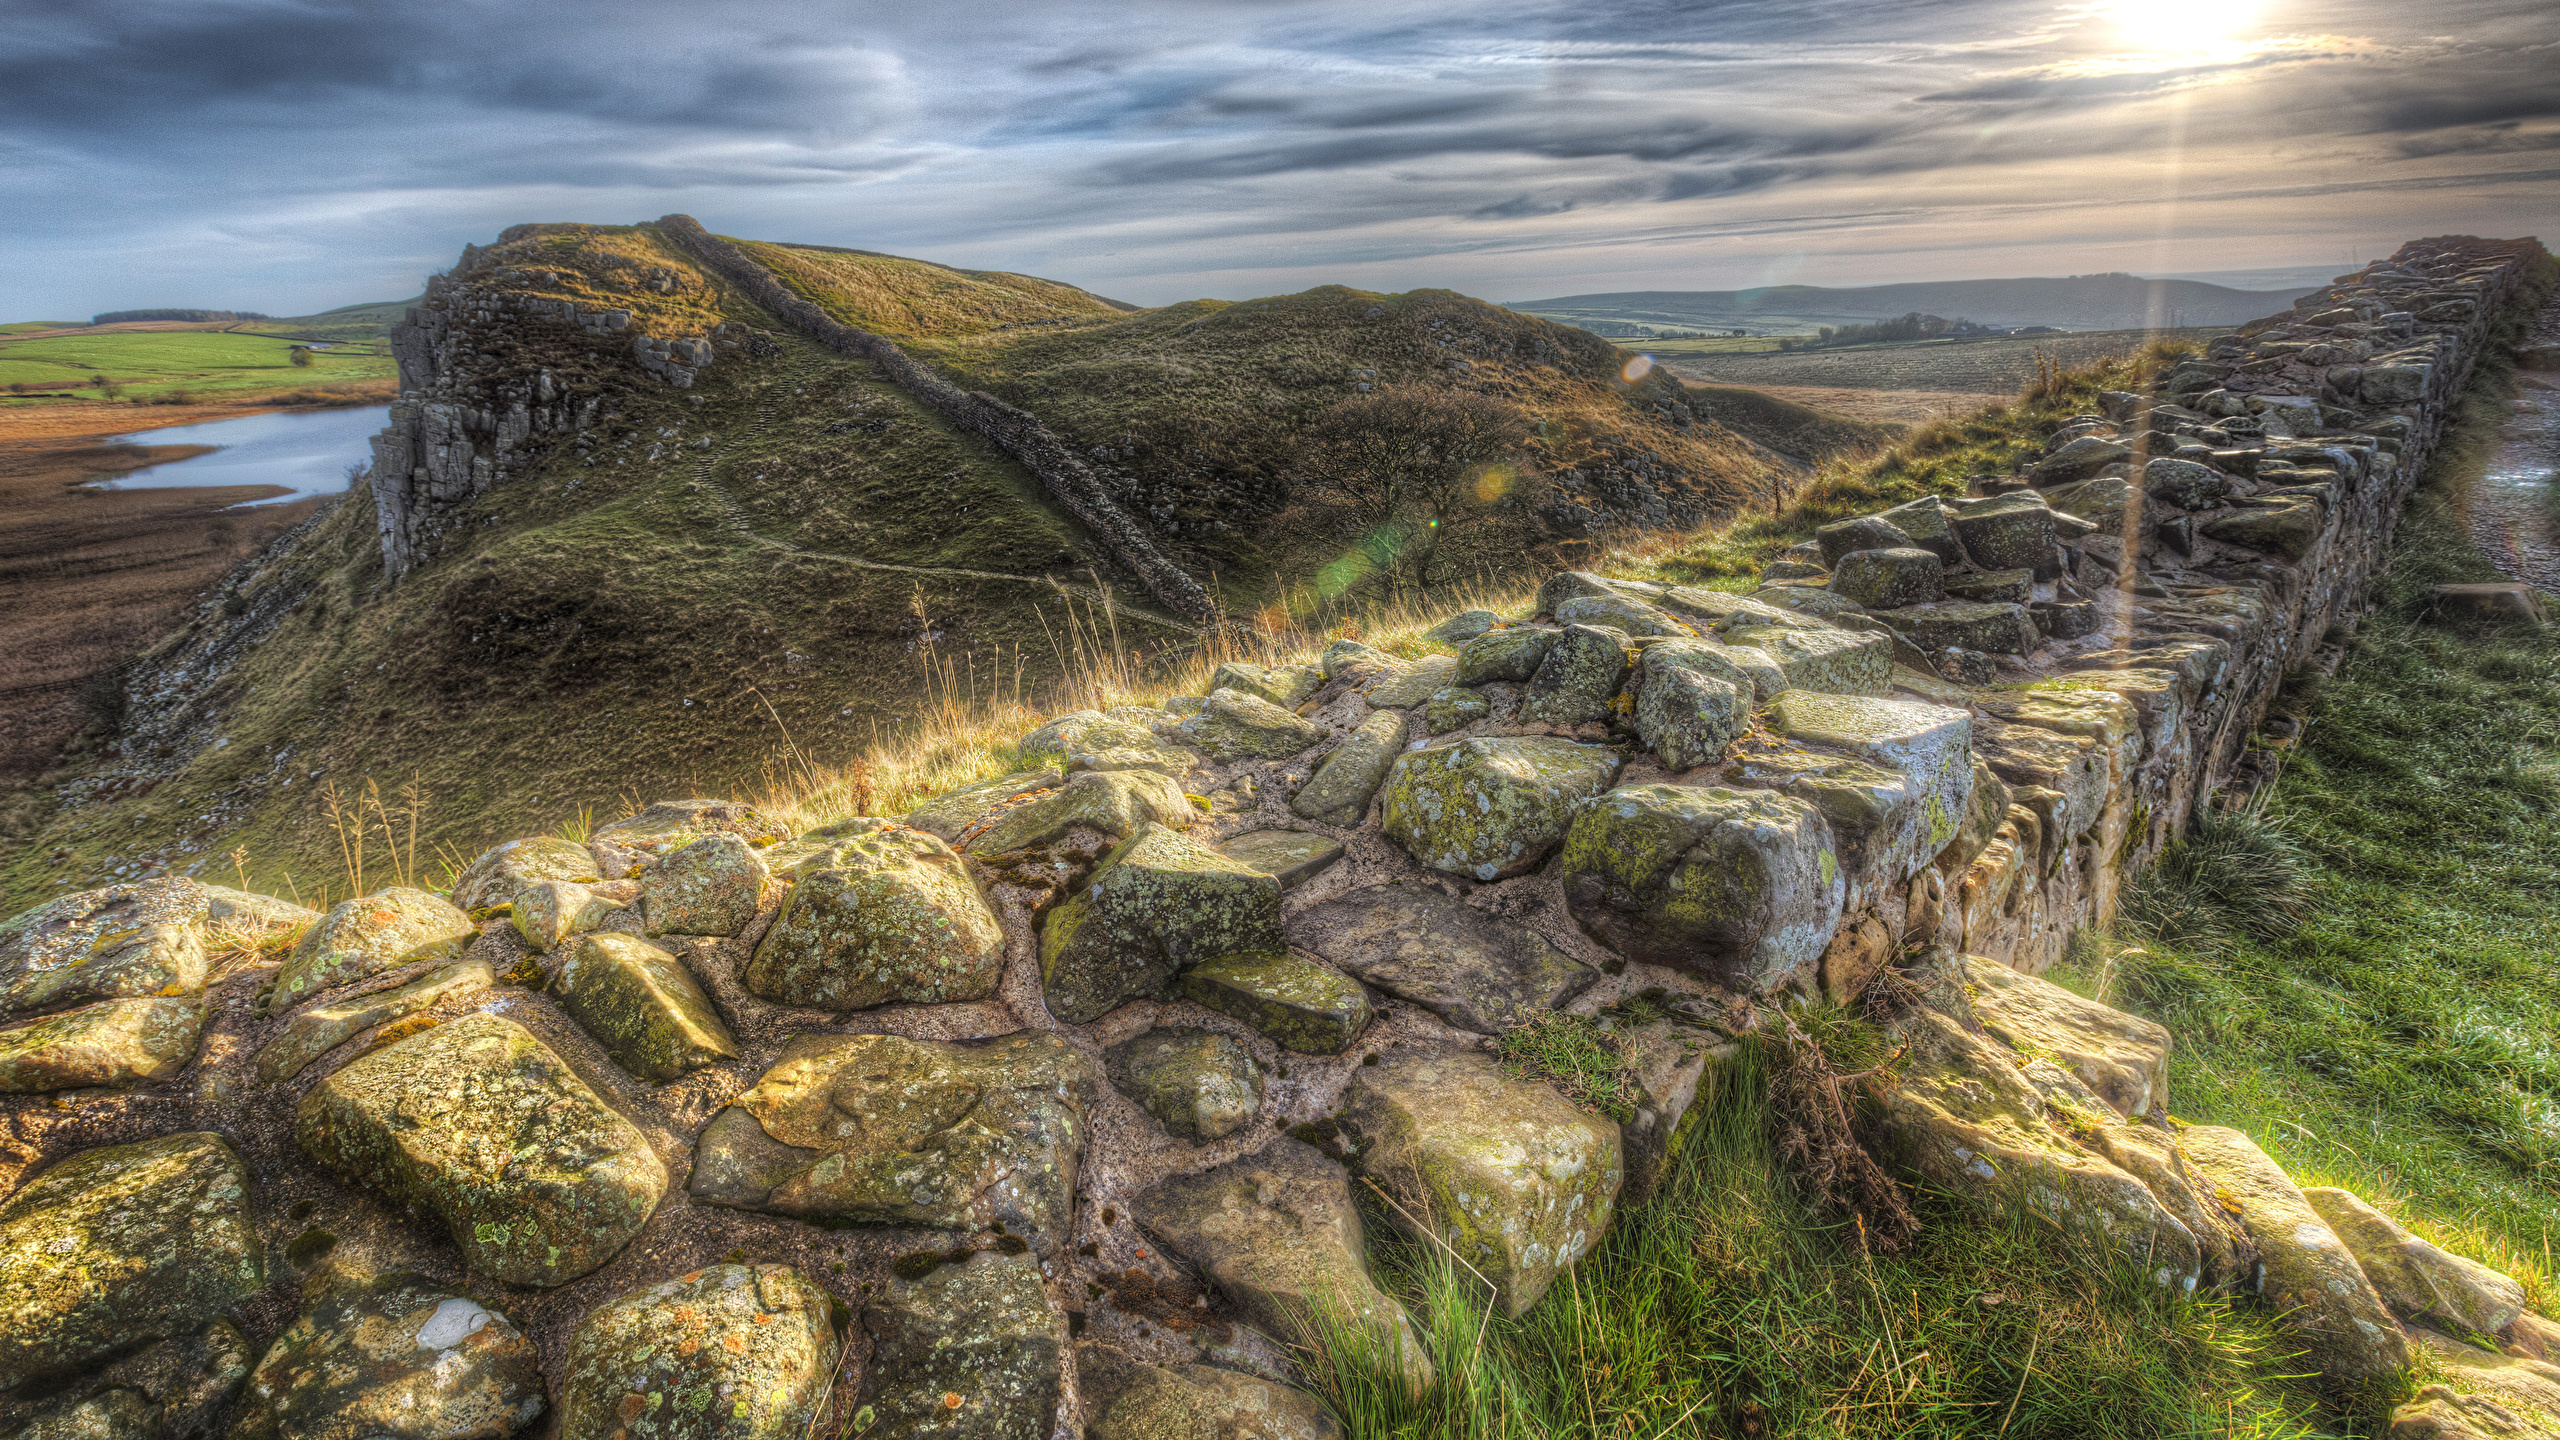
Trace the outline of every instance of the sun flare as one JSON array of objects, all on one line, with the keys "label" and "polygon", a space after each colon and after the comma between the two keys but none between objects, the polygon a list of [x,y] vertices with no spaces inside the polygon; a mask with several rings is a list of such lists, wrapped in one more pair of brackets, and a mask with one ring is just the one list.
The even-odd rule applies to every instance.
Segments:
[{"label": "sun flare", "polygon": [[2230,44],[2253,26],[2263,6],[2250,0],[2112,0],[2103,11],[2129,42],[2147,51],[2209,50]]}]

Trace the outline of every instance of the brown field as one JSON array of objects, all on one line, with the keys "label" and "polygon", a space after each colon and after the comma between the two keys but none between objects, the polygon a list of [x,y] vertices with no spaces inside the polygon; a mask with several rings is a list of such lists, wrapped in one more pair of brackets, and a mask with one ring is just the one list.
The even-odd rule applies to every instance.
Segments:
[{"label": "brown field", "polygon": [[1838,387],[1769,385],[1749,387],[1761,394],[1874,424],[1913,425],[1968,415],[1991,404],[2004,403],[2006,395],[1976,392],[1931,390],[1885,390]]},{"label": "brown field", "polygon": [[105,443],[116,434],[241,416],[279,408],[269,403],[147,407],[82,403],[0,412],[0,786],[16,789],[40,776],[68,741],[112,709],[111,673],[248,553],[311,512],[316,500],[226,516],[224,508],[282,492],[278,487],[202,487],[106,492],[85,488],[85,482],[202,452],[200,447]]},{"label": "brown field", "polygon": [[2218,327],[2175,330],[2128,330],[1962,341],[1940,341],[1784,352],[1666,357],[1662,362],[1685,380],[1766,389],[1775,387],[2013,396],[2036,377],[2039,364],[2076,368],[2132,353],[2156,339],[2184,339],[2200,344],[2229,331]]}]

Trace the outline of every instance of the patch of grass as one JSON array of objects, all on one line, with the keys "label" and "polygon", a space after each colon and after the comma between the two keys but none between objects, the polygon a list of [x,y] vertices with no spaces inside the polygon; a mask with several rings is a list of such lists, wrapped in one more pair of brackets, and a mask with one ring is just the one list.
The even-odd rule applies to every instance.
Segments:
[{"label": "patch of grass", "polygon": [[1553,1012],[1495,1036],[1494,1047],[1510,1074],[1548,1079],[1571,1101],[1624,1124],[1634,1119],[1637,1093],[1631,1064],[1620,1043],[1599,1017]]},{"label": "patch of grass", "polygon": [[2122,912],[2128,922],[2153,939],[2177,948],[2220,950],[2242,936],[2264,941],[2278,939],[2294,930],[2311,913],[2310,858],[2280,818],[2259,807],[2236,811],[2206,810],[2197,814],[2187,834],[2171,844],[2127,891]]},{"label": "patch of grass", "polygon": [[2199,349],[2215,336],[2232,333],[2230,327],[2197,327],[2173,330],[2090,331],[2032,337],[1934,340],[1776,353],[1735,353],[1689,364],[1688,368],[1729,384],[2013,394],[2034,380],[2039,363],[2079,368],[2126,356],[2163,342]]},{"label": "patch of grass", "polygon": [[1404,1296],[1440,1379],[1416,1394],[1363,1333],[1341,1326],[1308,1353],[1312,1379],[1356,1440],[1502,1440],[1770,1436],[2279,1437],[2337,1433],[2279,1324],[2265,1309],[2167,1293],[2136,1271],[2023,1224],[1991,1223],[1936,1197],[1923,1197],[1921,1235],[1899,1256],[1861,1256],[1853,1236],[1809,1206],[1778,1162],[1767,1120],[1776,1055],[1755,1046],[1709,1075],[1680,1164],[1651,1205],[1620,1217],[1598,1247],[1517,1322],[1488,1311],[1480,1286],[1442,1251],[1390,1236],[1384,1215],[1369,1226],[1383,1281]]},{"label": "patch of grass", "polygon": [[104,398],[93,380],[104,378],[117,398],[139,402],[182,393],[198,397],[225,396],[289,386],[335,385],[389,379],[397,372],[386,347],[356,343],[313,353],[310,367],[295,367],[288,356],[295,342],[282,335],[244,333],[205,325],[146,329],[83,329],[71,334],[36,332],[21,338],[0,338],[0,405],[34,405],[63,402],[10,398],[6,388],[13,385],[51,392],[78,391],[84,399]]},{"label": "patch of grass", "polygon": [[1130,308],[1058,282],[1004,272],[961,270],[925,261],[830,247],[731,240],[782,283],[845,324],[903,340],[978,334],[1023,327],[1088,322],[1116,317]]}]

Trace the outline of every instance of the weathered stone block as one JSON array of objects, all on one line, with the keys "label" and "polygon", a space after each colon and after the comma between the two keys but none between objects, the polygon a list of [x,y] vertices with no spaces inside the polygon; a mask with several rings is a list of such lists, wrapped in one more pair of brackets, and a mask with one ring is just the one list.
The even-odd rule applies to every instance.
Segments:
[{"label": "weathered stone block", "polygon": [[91,1086],[125,1086],[165,1079],[180,1072],[194,1057],[208,1013],[202,1000],[194,997],[102,1001],[0,1030],[0,1093],[32,1093]]},{"label": "weathered stone block", "polygon": [[570,1343],[560,1425],[561,1440],[805,1440],[827,1398],[839,1347],[828,1293],[787,1265],[721,1263],[610,1300],[584,1317]]},{"label": "weathered stone block", "polygon": [[1403,748],[1406,725],[1402,713],[1386,709],[1371,716],[1324,757],[1310,781],[1291,799],[1292,812],[1304,818],[1339,826],[1357,826],[1366,815],[1370,802]]},{"label": "weathered stone block", "polygon": [[1284,944],[1279,917],[1280,883],[1274,878],[1168,829],[1149,827],[1114,849],[1095,871],[1085,888],[1051,911],[1044,924],[1041,952],[1043,994],[1052,1013],[1071,1023],[1088,1023],[1127,1001],[1163,993],[1178,970],[1201,961],[1244,951],[1280,949]]},{"label": "weathered stone block", "polygon": [[654,934],[735,936],[754,919],[771,875],[762,857],[743,840],[732,834],[708,835],[667,855],[639,878],[647,928]]},{"label": "weathered stone block", "polygon": [[641,1078],[662,1082],[739,1053],[737,1045],[708,996],[677,957],[635,936],[609,934],[583,936],[551,979],[550,989],[565,1011],[626,1070]]},{"label": "weathered stone block", "polygon": [[1360,985],[1341,974],[1283,951],[1227,955],[1196,966],[1182,974],[1179,990],[1183,998],[1241,1021],[1283,1048],[1305,1054],[1336,1054],[1348,1048],[1367,1027],[1374,1013]]},{"label": "weathered stone block", "polygon": [[1190,826],[1199,814],[1174,780],[1160,773],[1141,771],[1078,772],[1053,793],[1039,795],[1010,810],[968,842],[969,853],[982,857],[1057,840],[1078,824],[1126,838],[1150,822],[1181,830]]},{"label": "weathered stone block", "polygon": [[1028,1257],[983,1251],[961,1263],[942,1265],[921,1279],[897,1283],[862,1309],[861,1322],[871,1341],[871,1359],[864,1372],[863,1398],[884,1434],[912,1440],[1046,1440],[1053,1432],[1062,1390],[1063,1325],[1049,1303],[1038,1266]]},{"label": "weathered stone block", "polygon": [[1498,1034],[1558,1009],[1599,977],[1534,931],[1498,920],[1425,884],[1398,883],[1361,890],[1303,912],[1291,923],[1291,934],[1303,946],[1376,988],[1422,1006],[1455,1027],[1489,1035]]},{"label": "weathered stone block", "polygon": [[289,955],[260,1002],[270,1010],[286,1007],[307,995],[416,963],[455,960],[478,929],[465,913],[436,894],[395,885],[373,895],[340,903],[306,933]]},{"label": "weathered stone block", "polygon": [[1461,647],[1454,679],[1459,686],[1476,686],[1495,681],[1525,682],[1533,676],[1558,638],[1558,631],[1528,627],[1508,627],[1484,633]]},{"label": "weathered stone block", "polygon": [[1630,671],[1625,634],[1617,630],[1576,623],[1566,625],[1527,685],[1521,700],[1521,715],[1528,720],[1567,725],[1602,719],[1611,713],[1611,703]]},{"label": "weathered stone block", "polygon": [[1943,597],[1943,565],[1934,553],[1914,547],[1855,551],[1842,555],[1831,573],[1828,589],[1870,611],[1935,602]]},{"label": "weathered stone block", "polygon": [[82,1001],[196,994],[204,988],[206,959],[198,922],[205,906],[200,888],[191,880],[164,880],[112,886],[61,897],[0,923],[0,1018],[21,1015]]},{"label": "weathered stone block", "polygon": [[1829,826],[1812,805],[1787,796],[1648,783],[1614,789],[1583,812],[1566,841],[1562,859],[1565,896],[1575,918],[1593,938],[1628,957],[1704,975],[1750,993],[1812,985],[1815,966],[1841,913],[1845,886]]},{"label": "weathered stone block", "polygon": [[1891,636],[1833,628],[1793,629],[1768,626],[1736,626],[1725,637],[1731,646],[1755,649],[1765,654],[1778,667],[1789,689],[1806,689],[1847,694],[1883,694],[1890,688],[1894,651]]},{"label": "weathered stone block", "polygon": [[2225,1127],[2191,1126],[2179,1131],[2180,1148],[2225,1198],[2260,1254],[2257,1292],[2286,1315],[2310,1346],[2310,1358],[2331,1382],[2355,1382],[2393,1374],[2408,1363],[2407,1343],[2384,1301],[2353,1256],[2286,1173],[2245,1134]]},{"label": "weathered stone block", "polygon": [[1231,1037],[1195,1027],[1156,1027],[1105,1051],[1105,1070],[1114,1086],[1179,1138],[1213,1141],[1232,1133],[1250,1121],[1259,1110],[1262,1092],[1261,1075],[1250,1053]]},{"label": "weathered stone block", "polygon": [[1605,789],[1622,762],[1606,749],[1556,738],[1473,738],[1400,756],[1388,777],[1382,818],[1385,832],[1423,865],[1488,881],[1532,870],[1561,841],[1580,803]]},{"label": "weathered stone block", "polygon": [[941,841],[922,832],[877,821],[878,829],[842,837],[794,866],[792,891],[742,974],[748,990],[778,1003],[854,1010],[893,1002],[932,1003],[980,999],[992,993],[1002,974],[1002,931],[957,854]]},{"label": "weathered stone block", "polygon": [[250,1378],[246,1399],[228,1434],[231,1440],[498,1440],[527,1426],[545,1407],[541,1357],[536,1345],[506,1316],[408,1273],[392,1273],[341,1283],[307,1300],[300,1314],[264,1354]]},{"label": "weathered stone block", "polygon": [[1213,691],[1199,711],[1183,719],[1176,728],[1183,738],[1221,761],[1286,758],[1297,754],[1323,739],[1324,729],[1258,696],[1230,689]]},{"label": "weathered stone block", "polygon": [[1781,696],[1770,713],[1771,728],[1792,740],[1842,751],[1906,778],[1911,805],[1890,827],[1870,832],[1866,859],[1885,884],[1897,883],[1925,866],[1959,831],[1972,791],[1971,717],[1968,712],[1919,702],[1834,695],[1797,691]]}]

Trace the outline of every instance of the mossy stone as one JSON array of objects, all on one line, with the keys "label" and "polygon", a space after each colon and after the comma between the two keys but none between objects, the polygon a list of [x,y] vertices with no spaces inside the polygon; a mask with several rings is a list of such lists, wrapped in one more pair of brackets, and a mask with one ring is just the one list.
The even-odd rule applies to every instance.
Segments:
[{"label": "mossy stone", "polygon": [[571,1341],[561,1405],[560,1440],[805,1440],[828,1396],[839,1347],[829,1294],[788,1264],[729,1264],[706,1267],[621,1296],[596,1308],[580,1322]]},{"label": "mossy stone", "polygon": [[534,1343],[506,1315],[417,1276],[395,1272],[347,1282],[313,1297],[257,1364],[228,1440],[502,1440],[531,1423],[546,1405],[541,1356]]},{"label": "mossy stone", "polygon": [[1935,496],[1925,496],[1879,513],[1876,518],[1893,526],[1909,537],[1908,544],[1931,553],[1947,564],[1960,563],[1964,556],[1940,501]]},{"label": "mossy stone", "polygon": [[1736,626],[1725,635],[1729,646],[1759,650],[1781,672],[1787,688],[1847,694],[1883,694],[1890,688],[1894,645],[1890,635],[1834,628],[1826,624],[1818,628],[1795,628],[1761,625]]},{"label": "mossy stone", "polygon": [[1278,948],[1282,943],[1278,880],[1160,825],[1147,827],[1111,851],[1082,890],[1049,912],[1042,933],[1041,968],[1044,998],[1052,1014],[1071,1023],[1087,1023],[1130,999],[1161,994],[1179,969],[1200,960],[1243,950]]},{"label": "mossy stone", "polygon": [[1599,979],[1597,972],[1571,958],[1537,932],[1490,915],[1423,883],[1397,883],[1367,888],[1311,908],[1294,919],[1291,933],[1308,949],[1369,985],[1422,1006],[1454,1027],[1492,1036],[1543,1016],[1569,1002]]},{"label": "mossy stone", "polygon": [[1469,687],[1452,685],[1436,691],[1429,697],[1425,711],[1426,729],[1433,736],[1442,735],[1489,717],[1492,709],[1490,700],[1480,691]]},{"label": "mossy stone", "polygon": [[517,893],[535,883],[548,880],[590,885],[603,878],[595,857],[586,845],[554,837],[529,837],[502,843],[480,854],[463,871],[452,888],[452,904],[481,918],[512,902]]},{"label": "mossy stone", "polygon": [[2201,528],[2206,538],[2240,548],[2300,560],[2318,543],[2326,523],[2323,508],[2313,499],[2289,496],[2282,500],[2225,514],[2205,523]]},{"label": "mossy stone", "polygon": [[1616,593],[1598,596],[1574,596],[1559,603],[1552,612],[1555,621],[1568,628],[1579,626],[1613,629],[1627,636],[1684,636],[1696,633],[1690,626],[1655,607]]},{"label": "mossy stone", "polygon": [[1823,564],[1827,567],[1836,565],[1842,556],[1859,551],[1910,547],[1913,543],[1913,536],[1880,516],[1863,516],[1824,525],[1815,530],[1815,539]]},{"label": "mossy stone", "polygon": [[564,881],[540,880],[517,892],[507,917],[519,936],[538,953],[550,953],[576,935],[591,931],[624,906],[623,902],[602,894],[588,885]]},{"label": "mossy stone", "polygon": [[194,1057],[208,1013],[199,997],[102,1001],[0,1030],[0,1093],[32,1093],[91,1086],[125,1086],[165,1079],[180,1072]]},{"label": "mossy stone", "polygon": [[1868,830],[1863,837],[1861,862],[1885,885],[1896,883],[1921,869],[1956,837],[1969,807],[1973,784],[1972,717],[1969,711],[1913,701],[1791,692],[1771,707],[1770,728],[1794,742],[1843,752],[1894,773],[1905,781],[1908,805],[1883,828]]},{"label": "mossy stone", "polygon": [[1085,709],[1051,721],[1017,741],[1017,755],[1025,764],[1046,764],[1066,774],[1081,770],[1151,770],[1179,781],[1199,765],[1197,756],[1183,747],[1160,739],[1150,725]]},{"label": "mossy stone", "polygon": [[1562,739],[1526,737],[1477,737],[1400,756],[1385,783],[1384,831],[1421,864],[1486,882],[1534,869],[1561,840],[1579,804],[1606,788],[1622,762],[1615,752]]},{"label": "mossy stone", "polygon": [[2221,503],[2231,491],[2231,479],[2220,471],[2200,462],[2165,457],[2148,461],[2143,468],[2143,485],[2146,493],[2188,511],[2206,510]]},{"label": "mossy stone", "polygon": [[1406,727],[1402,713],[1384,709],[1372,715],[1324,757],[1311,780],[1291,799],[1291,811],[1303,818],[1344,827],[1357,826],[1365,816],[1372,799],[1403,747]]},{"label": "mossy stone", "polygon": [[2052,578],[2061,572],[2053,515],[2041,498],[2028,491],[1965,503],[1950,522],[1973,564],[1985,570],[2026,568],[2040,579]]},{"label": "mossy stone", "polygon": [[202,889],[192,880],[176,879],[111,886],[59,897],[0,923],[0,1019],[90,1000],[189,995],[202,991],[206,980],[206,960],[199,923],[206,909]]},{"label": "mossy stone", "polygon": [[1053,793],[1037,796],[1010,810],[967,842],[971,855],[987,856],[1057,840],[1078,824],[1125,838],[1150,823],[1182,829],[1193,823],[1199,813],[1172,777],[1144,770],[1076,773]]},{"label": "mossy stone", "polygon": [[1248,832],[1221,843],[1216,847],[1222,855],[1278,880],[1284,892],[1293,889],[1339,860],[1345,852],[1342,843],[1317,834],[1296,831],[1266,830]]},{"label": "mossy stone", "polygon": [[2022,656],[2031,653],[2042,639],[2025,606],[2003,602],[1949,601],[1881,612],[1879,617],[1921,651],[1934,653],[1951,649]]},{"label": "mossy stone", "polygon": [[1254,695],[1283,709],[1293,709],[1321,686],[1328,677],[1322,667],[1310,665],[1266,667],[1243,662],[1230,661],[1221,664],[1213,674],[1208,687],[1211,694],[1222,688],[1231,688]]},{"label": "mossy stone", "polygon": [[2259,1252],[2258,1291],[2309,1344],[2309,1358],[2332,1383],[2351,1383],[2394,1375],[2408,1364],[2408,1347],[2397,1321],[2357,1261],[2287,1173],[2246,1134],[2226,1127],[2190,1126],[2178,1131],[2179,1148],[2232,1211]]},{"label": "mossy stone", "polygon": [[610,1260],[645,1223],[668,1185],[667,1173],[640,1130],[609,1107],[542,1042],[510,1019],[476,1013],[434,1027],[353,1061],[307,1092],[297,1110],[295,1136],[302,1149],[336,1176],[432,1214],[442,1220],[472,1271],[507,1283],[554,1287],[586,1274]]},{"label": "mossy stone", "polygon": [[1753,691],[1674,659],[1657,665],[1648,652],[1632,717],[1637,736],[1657,755],[1667,770],[1683,771],[1720,760],[1726,746],[1749,725]]},{"label": "mossy stone", "polygon": [[1594,939],[1631,959],[1688,970],[1749,994],[1809,985],[1842,911],[1845,883],[1827,821],[1806,801],[1780,795],[1657,783],[1619,787],[1584,810],[1565,842],[1562,858],[1564,893],[1573,916]]},{"label": "mossy stone", "polygon": [[257,1294],[265,1285],[264,1254],[250,1207],[248,1171],[223,1138],[208,1132],[187,1132],[131,1144],[80,1150],[39,1173],[0,1206],[0,1393],[43,1378],[72,1374],[144,1339],[193,1335],[228,1307]]},{"label": "mossy stone", "polygon": [[1425,703],[1436,693],[1454,682],[1458,663],[1454,656],[1429,655],[1399,667],[1393,674],[1380,678],[1363,691],[1364,700],[1373,708],[1401,710]]},{"label": "mossy stone", "polygon": [[688,1191],[699,1201],[828,1224],[868,1223],[980,1232],[1000,1224],[1048,1255],[1060,1248],[1067,1228],[1098,1079],[1091,1060],[1052,1034],[1025,1032],[986,1042],[950,1043],[881,1035],[803,1037],[754,1086],[715,1116],[698,1143]]},{"label": "mossy stone", "polygon": [[957,842],[969,828],[987,817],[997,806],[1016,797],[1042,790],[1054,790],[1064,783],[1063,772],[1056,768],[1030,768],[966,785],[940,795],[907,813],[905,823],[949,843]]},{"label": "mossy stone", "polygon": [[962,1263],[942,1265],[921,1279],[897,1282],[862,1310],[861,1323],[872,1344],[861,1395],[881,1434],[910,1440],[1049,1440],[1062,1392],[1061,1358],[1066,1341],[1063,1322],[1050,1305],[1038,1266],[1027,1256],[982,1251]]},{"label": "mossy stone", "polygon": [[1765,704],[1789,687],[1785,674],[1764,651],[1749,646],[1731,645],[1703,639],[1676,639],[1645,646],[1638,669],[1647,677],[1678,667],[1730,683],[1749,705]]},{"label": "mossy stone", "polygon": [[1220,761],[1287,758],[1303,751],[1323,738],[1323,728],[1257,695],[1231,689],[1212,691],[1199,711],[1183,719],[1176,727],[1179,735]]},{"label": "mossy stone", "polygon": [[1931,602],[1943,598],[1943,566],[1935,553],[1915,547],[1855,551],[1841,556],[1828,581],[1829,590],[1861,607],[1876,610]]},{"label": "mossy stone", "polygon": [[1213,1141],[1232,1133],[1253,1119],[1261,1106],[1261,1075],[1249,1051],[1229,1036],[1189,1027],[1156,1027],[1105,1051],[1105,1069],[1114,1086],[1178,1138]]},{"label": "mossy stone", "polygon": [[1141,1365],[1103,1409],[1087,1433],[1091,1440],[1342,1440],[1342,1426],[1314,1395],[1281,1384],[1205,1364],[1173,1366]]},{"label": "mossy stone", "polygon": [[469,961],[446,967],[404,985],[304,1008],[292,1016],[281,1033],[256,1056],[257,1073],[263,1082],[276,1083],[287,1080],[362,1029],[427,1009],[447,998],[487,989],[495,980],[487,962]]},{"label": "mossy stone", "polygon": [[1355,1163],[1362,1174],[1400,1199],[1409,1229],[1417,1219],[1492,1285],[1501,1310],[1516,1318],[1605,1234],[1624,1175],[1617,1122],[1577,1109],[1545,1081],[1512,1077],[1492,1057],[1466,1050],[1397,1051],[1354,1072],[1344,1096],[1340,1126],[1358,1141]]},{"label": "mossy stone", "polygon": [[639,881],[646,925],[651,933],[726,937],[738,934],[753,920],[772,877],[763,858],[739,836],[724,833],[708,835],[672,852],[642,874]]},{"label": "mossy stone", "polygon": [[1612,703],[1630,670],[1626,632],[1573,622],[1565,626],[1523,692],[1520,710],[1523,719],[1568,725],[1603,719],[1613,713]]},{"label": "mossy stone", "polygon": [[662,1082],[738,1054],[737,1044],[699,983],[676,956],[635,936],[616,934],[583,936],[551,978],[551,991],[564,1010],[626,1070],[641,1078]]},{"label": "mossy stone", "polygon": [[1340,973],[1280,950],[1224,956],[1191,968],[1182,975],[1179,988],[1184,998],[1243,1022],[1283,1048],[1305,1054],[1336,1054],[1348,1048],[1373,1019],[1373,1010],[1359,984]]},{"label": "mossy stone", "polygon": [[438,896],[409,887],[392,886],[373,895],[341,902],[302,936],[260,1001],[269,1011],[288,1007],[302,997],[413,964],[456,961],[478,928],[462,910]]},{"label": "mossy stone", "polygon": [[1524,682],[1532,677],[1558,638],[1558,631],[1521,626],[1491,630],[1467,642],[1461,649],[1454,677],[1456,685],[1472,687],[1495,681]]},{"label": "mossy stone", "polygon": [[777,1003],[831,1009],[860,1009],[893,1002],[934,1003],[981,999],[995,991],[1004,965],[1002,930],[956,851],[931,834],[883,822],[870,831],[837,839],[795,865],[791,892],[755,950],[742,978],[749,991]]}]

